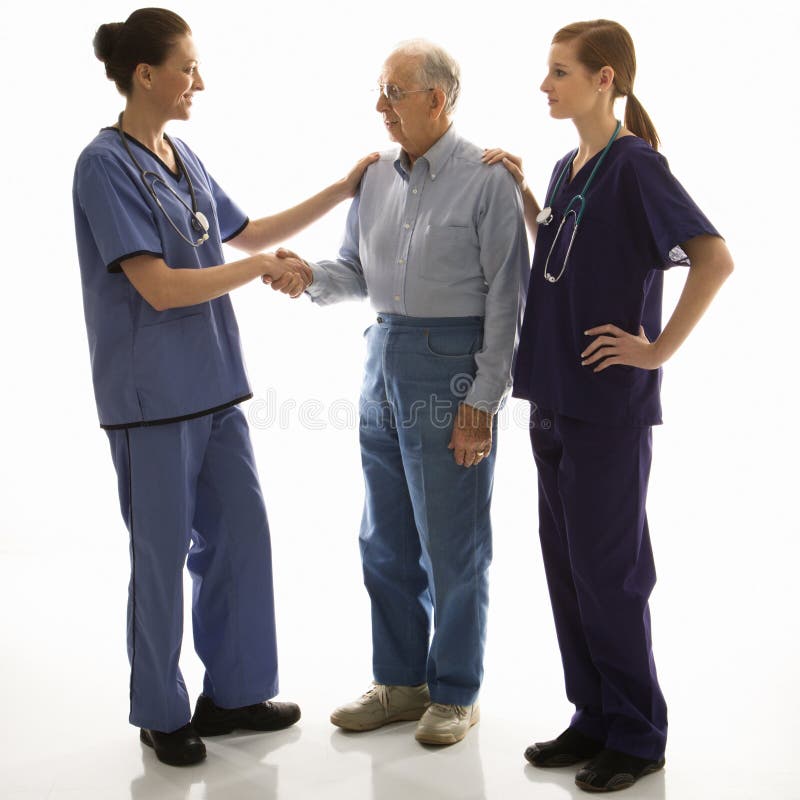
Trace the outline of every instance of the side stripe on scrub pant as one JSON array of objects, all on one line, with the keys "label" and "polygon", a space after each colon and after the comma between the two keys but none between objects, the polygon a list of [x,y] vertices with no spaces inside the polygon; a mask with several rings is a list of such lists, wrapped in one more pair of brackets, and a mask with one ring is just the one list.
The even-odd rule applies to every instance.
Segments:
[{"label": "side stripe on scrub pant", "polygon": [[195,650],[206,668],[203,691],[222,707],[241,707],[273,697],[278,691],[277,664],[269,529],[245,417],[237,406],[208,415],[176,423],[107,431],[117,475],[122,515],[130,532],[131,566],[128,612],[128,647],[131,666],[131,724],[166,732],[185,726],[191,715],[188,695],[179,665],[183,628],[183,567],[185,562],[193,579],[193,629]]},{"label": "side stripe on scrub pant", "polygon": [[644,507],[651,461],[651,427],[604,427],[533,407],[530,434],[539,477],[539,515],[542,552],[565,674],[567,697],[577,708],[571,724],[586,735],[605,742],[607,747],[645,759],[659,759],[664,753],[667,731],[667,708],[658,683],[652,649],[648,599],[657,580]]}]

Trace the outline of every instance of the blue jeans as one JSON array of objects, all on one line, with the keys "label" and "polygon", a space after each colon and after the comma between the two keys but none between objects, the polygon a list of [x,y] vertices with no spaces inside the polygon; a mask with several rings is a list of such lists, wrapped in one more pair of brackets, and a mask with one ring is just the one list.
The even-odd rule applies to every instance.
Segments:
[{"label": "blue jeans", "polygon": [[[496,441],[489,456],[476,467],[458,467],[448,446],[457,409],[475,375],[474,353],[482,347],[482,318],[414,318],[382,314],[367,332],[368,354],[360,404],[360,440],[366,492],[360,539],[365,585],[371,598],[374,679],[382,684],[411,685],[427,682],[434,702],[463,705],[475,703],[482,680],[488,594],[488,570],[491,560],[490,506]],[[430,637],[432,612],[435,622],[435,633]]]}]

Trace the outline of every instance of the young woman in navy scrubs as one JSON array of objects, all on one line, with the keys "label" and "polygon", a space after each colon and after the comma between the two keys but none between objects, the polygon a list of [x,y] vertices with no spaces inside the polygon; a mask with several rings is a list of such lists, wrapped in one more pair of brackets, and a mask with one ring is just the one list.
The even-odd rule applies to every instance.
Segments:
[{"label": "young woman in navy scrubs", "polygon": [[[520,159],[501,150],[486,151],[486,162],[503,161],[523,188],[528,227],[537,240],[514,378],[514,395],[532,401],[531,438],[539,479],[540,538],[565,675],[567,696],[577,709],[568,728],[556,739],[530,746],[524,755],[536,767],[564,766],[590,760],[576,775],[577,786],[592,792],[622,789],[663,766],[668,717],[652,654],[648,599],[656,580],[645,507],[651,456],[651,426],[661,423],[660,368],[685,340],[733,269],[732,260],[720,235],[669,171],[654,126],[633,92],[635,57],[631,36],[618,23],[600,20],[569,25],[555,34],[542,87],[554,119],[571,119],[578,132],[578,146],[555,164],[542,211],[525,184]],[[661,321],[663,270],[677,264],[691,267],[680,299],[663,331]],[[614,118],[614,100],[627,98],[624,126]]]},{"label": "young woman in navy scrubs", "polygon": [[[163,133],[168,120],[189,118],[193,99],[204,88],[190,29],[180,17],[163,9],[140,9],[123,22],[100,26],[94,41],[95,52],[127,102],[116,126],[103,129],[79,156],[73,192],[77,242],[95,394],[101,425],[107,432],[117,473],[122,514],[130,533],[131,573],[128,613],[128,649],[131,666],[130,721],[141,729],[140,737],[165,764],[184,765],[202,761],[207,751],[198,735],[216,735],[236,729],[272,730],[293,724],[301,714],[296,704],[263,702],[278,693],[277,665],[269,529],[245,417],[237,405],[251,396],[229,291],[262,276],[273,288],[297,297],[311,280],[308,268],[298,260],[259,252],[304,227],[354,192],[371,157],[362,160],[349,175],[293,209],[252,221],[229,198],[186,144]],[[185,562],[193,578],[194,644],[206,670],[203,689],[193,715],[179,665],[183,617],[182,569]],[[225,264],[223,241],[249,253],[249,257]]]}]

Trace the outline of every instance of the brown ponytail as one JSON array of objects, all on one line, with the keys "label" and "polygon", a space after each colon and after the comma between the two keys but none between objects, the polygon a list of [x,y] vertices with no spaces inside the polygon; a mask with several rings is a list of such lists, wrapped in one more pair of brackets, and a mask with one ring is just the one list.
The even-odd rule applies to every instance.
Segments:
[{"label": "brown ponytail", "polygon": [[625,126],[633,133],[648,142],[654,149],[658,148],[660,141],[654,125],[644,108],[633,93],[636,65],[635,51],[631,36],[623,26],[613,21],[601,19],[592,21],[574,23],[559,30],[552,40],[553,44],[575,40],[578,60],[594,74],[607,65],[614,70],[613,98],[626,97]]},{"label": "brown ponytail", "polygon": [[649,116],[644,108],[631,91],[627,96],[624,123],[626,128],[636,135],[647,141],[654,149],[658,149],[660,142],[657,132]]}]

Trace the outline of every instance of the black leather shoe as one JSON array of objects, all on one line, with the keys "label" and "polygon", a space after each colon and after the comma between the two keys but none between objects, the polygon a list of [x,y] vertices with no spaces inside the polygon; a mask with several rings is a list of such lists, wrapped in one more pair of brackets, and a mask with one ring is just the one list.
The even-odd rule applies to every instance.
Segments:
[{"label": "black leather shoe", "polygon": [[198,763],[206,758],[206,748],[193,727],[190,723],[175,731],[166,733],[144,728],[140,729],[140,741],[146,745],[154,749],[156,756],[161,762],[173,766],[186,766]]},{"label": "black leather shoe", "polygon": [[193,727],[203,736],[215,736],[229,733],[235,730],[272,731],[278,730],[291,726],[299,720],[301,715],[299,707],[293,703],[268,701],[239,708],[227,709],[219,707],[208,697],[202,694],[198,698],[192,722]]},{"label": "black leather shoe", "polygon": [[569,766],[594,757],[603,750],[604,744],[597,740],[589,738],[575,729],[570,727],[561,734],[554,740],[532,745],[525,750],[525,758],[532,764],[538,767],[560,767]]},{"label": "black leather shoe", "polygon": [[579,788],[591,792],[607,792],[625,789],[633,785],[639,778],[664,768],[665,759],[653,760],[644,759],[609,749],[605,749],[577,773],[575,781]]}]

